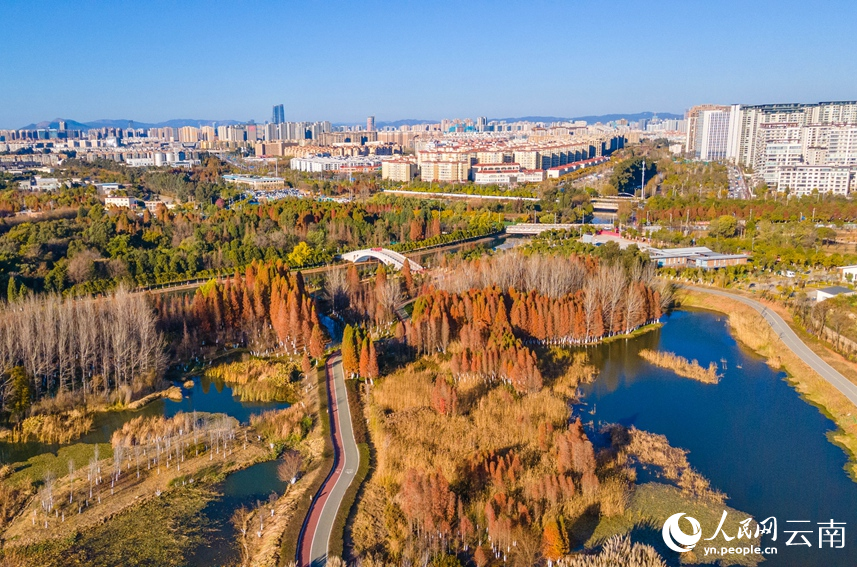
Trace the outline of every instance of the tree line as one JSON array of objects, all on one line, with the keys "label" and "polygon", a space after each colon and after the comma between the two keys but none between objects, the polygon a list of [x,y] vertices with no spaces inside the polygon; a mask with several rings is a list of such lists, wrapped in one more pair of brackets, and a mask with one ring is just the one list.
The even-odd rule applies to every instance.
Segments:
[{"label": "tree line", "polygon": [[458,339],[463,329],[486,336],[483,330],[509,325],[516,337],[543,344],[577,344],[594,342],[613,335],[626,333],[661,316],[665,301],[654,282],[652,271],[642,267],[629,271],[620,263],[609,264],[592,257],[531,256],[527,258],[516,254],[506,254],[493,259],[472,262],[455,270],[454,274],[442,276],[434,281],[435,288],[417,299],[412,316],[413,341],[420,351],[445,350],[450,340]]},{"label": "tree line", "polygon": [[120,290],[105,297],[76,299],[51,294],[37,297],[31,294],[13,303],[0,306],[0,368],[12,370],[3,374],[1,392],[3,409],[20,415],[33,403],[49,397],[69,395],[86,397],[98,395],[106,399],[119,390],[126,398],[153,385],[164,367],[163,341],[157,327],[155,314],[145,297]]},{"label": "tree line", "polygon": [[325,337],[314,299],[307,291],[301,272],[291,272],[285,263],[279,260],[270,262],[252,262],[245,270],[222,283],[214,280],[197,289],[191,300],[188,295],[158,296],[154,299],[162,328],[177,340],[173,344],[179,359],[189,358],[202,345],[245,346],[256,352],[284,351],[290,354],[307,353],[318,359],[324,352]]}]

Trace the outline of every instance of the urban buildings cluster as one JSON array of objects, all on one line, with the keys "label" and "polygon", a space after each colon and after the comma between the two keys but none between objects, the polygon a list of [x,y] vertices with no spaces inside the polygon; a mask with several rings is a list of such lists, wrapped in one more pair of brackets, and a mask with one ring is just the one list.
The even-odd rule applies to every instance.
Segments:
[{"label": "urban buildings cluster", "polygon": [[[12,167],[55,166],[72,157],[92,161],[104,159],[120,162],[132,167],[190,166],[197,163],[205,152],[250,151],[258,158],[290,157],[292,166],[300,171],[355,173],[381,170],[384,177],[404,181],[419,175],[430,181],[464,181],[512,183],[540,180],[565,173],[573,168],[553,169],[573,163],[581,164],[594,157],[607,155],[625,142],[623,136],[639,125],[621,120],[614,123],[589,125],[582,121],[552,122],[490,120],[486,117],[471,119],[446,119],[433,123],[377,124],[374,116],[368,116],[364,125],[333,125],[330,121],[286,122],[284,104],[273,105],[271,123],[234,123],[136,128],[132,122],[125,128],[70,129],[63,120],[51,128],[0,131],[0,164]],[[402,156],[420,151],[420,156],[410,159]],[[654,119],[647,125],[658,125],[659,121]],[[463,155],[451,158],[451,152]]]},{"label": "urban buildings cluster", "polygon": [[418,176],[426,182],[471,182],[483,184],[512,184],[544,181],[593,165],[627,143],[635,143],[645,138],[667,138],[672,152],[707,161],[725,161],[744,168],[755,185],[765,184],[775,190],[800,195],[816,193],[848,194],[857,189],[857,101],[807,104],[727,105],[699,105],[687,110],[684,119],[654,116],[633,121],[621,120],[594,125],[579,121],[546,122],[490,120],[486,117],[471,119],[446,119],[433,123],[378,124],[372,115],[361,125],[333,125],[330,121],[286,122],[284,104],[274,105],[271,123],[244,123],[211,124],[196,126],[137,128],[130,122],[127,128],[71,129],[62,119],[53,127],[27,130],[0,130],[0,168],[9,171],[25,168],[56,167],[70,157],[91,161],[105,159],[124,163],[131,167],[189,167],[199,162],[204,152],[243,151],[262,159],[288,157],[293,169],[313,173],[335,172],[349,174],[381,171],[382,178],[405,183]]},{"label": "urban buildings cluster", "polygon": [[743,167],[750,172],[754,183],[758,185],[763,183],[775,190],[797,195],[806,195],[814,193],[846,195],[857,189],[857,101],[836,102],[748,105],[702,105],[694,107],[687,112],[686,151],[700,160],[724,160]]},{"label": "urban buildings cluster", "polygon": [[413,159],[399,158],[391,161],[390,165],[382,168],[382,177],[398,181],[408,181],[417,173],[423,182],[463,182],[472,181],[478,184],[511,184],[540,182],[550,177],[558,177],[584,167],[596,165],[615,150],[624,147],[625,139],[622,135],[578,132],[555,137],[539,136],[506,138],[474,136],[468,139],[431,140],[418,144]]},{"label": "urban buildings cluster", "polygon": [[5,169],[32,167],[36,165],[55,167],[71,157],[91,162],[101,159],[124,163],[131,167],[167,166],[176,167],[189,167],[200,162],[201,155],[195,142],[182,142],[177,137],[184,128],[133,129],[102,128],[85,131],[53,129],[43,131],[23,130],[10,130],[0,131],[0,151],[0,165]]}]

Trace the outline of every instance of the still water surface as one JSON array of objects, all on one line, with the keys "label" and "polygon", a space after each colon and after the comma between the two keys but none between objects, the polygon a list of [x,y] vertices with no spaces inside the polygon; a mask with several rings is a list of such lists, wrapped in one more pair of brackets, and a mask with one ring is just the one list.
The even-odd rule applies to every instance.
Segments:
[{"label": "still water surface", "polygon": [[[203,511],[208,520],[210,532],[206,534],[204,543],[192,552],[189,565],[196,566],[210,566],[228,563],[236,557],[233,530],[230,519],[235,509],[243,505],[250,507],[267,500],[272,493],[282,494],[286,485],[276,477],[277,461],[271,461],[254,465],[229,476],[217,489],[221,496],[209,503]],[[249,422],[251,415],[274,409],[286,408],[290,404],[275,402],[243,402],[233,395],[232,389],[223,383],[197,377],[192,389],[183,389],[184,398],[180,401],[165,399],[156,400],[138,411],[105,412],[96,416],[93,430],[74,443],[109,443],[112,433],[134,417],[162,415],[170,417],[180,412],[194,412],[225,413],[245,424]],[[40,453],[51,452],[56,453],[60,445],[37,443],[15,444],[2,443],[0,447],[0,454],[5,462],[20,462]]]},{"label": "still water surface", "polygon": [[[591,360],[601,371],[595,382],[582,388],[586,405],[578,410],[584,420],[599,423],[620,423],[667,436],[671,444],[689,451],[689,462],[729,497],[727,504],[760,520],[774,515],[779,523],[776,543],[763,538],[763,544],[777,546],[778,556],[768,556],[765,567],[857,566],[857,485],[845,473],[846,453],[827,439],[827,435],[836,425],[813,406],[803,400],[785,380],[785,374],[767,367],[763,359],[736,343],[728,331],[725,316],[709,312],[681,310],[668,315],[662,328],[639,337],[589,348]],[[715,361],[724,377],[717,386],[675,376],[672,371],[655,367],[637,355],[642,348],[666,350],[697,361],[703,366]],[[847,522],[845,549],[818,550],[818,521]],[[810,520],[812,533],[807,536],[813,548],[785,546],[790,527],[786,520]],[[717,526],[702,526],[703,539],[712,535]],[[675,560],[676,554],[659,547],[663,554]]]}]

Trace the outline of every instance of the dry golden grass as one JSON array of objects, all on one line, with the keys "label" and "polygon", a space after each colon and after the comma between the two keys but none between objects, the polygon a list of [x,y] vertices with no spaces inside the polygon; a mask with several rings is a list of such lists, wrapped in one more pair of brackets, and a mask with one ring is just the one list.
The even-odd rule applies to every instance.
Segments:
[{"label": "dry golden grass", "polygon": [[677,375],[693,379],[704,383],[715,384],[719,382],[720,377],[717,373],[717,365],[712,362],[708,368],[704,368],[695,360],[690,361],[685,358],[670,352],[656,351],[648,349],[644,349],[639,352],[640,356],[653,365],[663,368],[673,370]]},{"label": "dry golden grass", "polygon": [[626,459],[631,462],[658,467],[665,478],[675,482],[686,496],[718,503],[725,501],[725,495],[712,489],[708,480],[691,467],[687,459],[687,451],[670,446],[668,439],[664,436],[640,430],[635,427],[625,428],[619,425],[612,425],[610,431],[614,446],[618,452],[617,459],[621,461]]},{"label": "dry golden grass", "polygon": [[302,439],[309,430],[313,422],[312,418],[307,415],[306,407],[302,402],[288,408],[280,410],[272,410],[253,415],[250,419],[251,424],[255,430],[265,437],[273,441],[283,441],[293,445]]},{"label": "dry golden grass", "polygon": [[[530,447],[534,454],[537,450],[532,446],[539,436],[539,423],[551,423],[556,430],[562,429],[570,413],[566,401],[545,390],[537,394],[518,398],[503,387],[495,388],[482,398],[469,415],[443,416],[430,408],[427,398],[423,406],[412,405],[415,399],[408,396],[407,390],[413,382],[412,375],[398,381],[400,374],[385,380],[385,399],[388,403],[392,397],[402,402],[401,409],[388,416],[378,411],[369,422],[385,445],[384,451],[378,451],[376,473],[381,482],[399,484],[406,470],[413,467],[424,471],[429,463],[431,469],[439,469],[452,484],[459,480],[460,468],[470,454],[477,450],[496,451],[509,447]],[[405,390],[393,395],[389,392],[392,387]],[[399,386],[390,386],[394,382],[399,382]]]},{"label": "dry golden grass", "polygon": [[550,385],[554,392],[573,400],[577,397],[577,390],[580,385],[593,382],[597,375],[597,370],[594,366],[590,365],[587,353],[582,351],[573,351],[563,348],[554,347],[549,350],[546,358],[551,366],[556,368],[557,377]]},{"label": "dry golden grass", "polygon": [[395,379],[385,380],[380,380],[372,392],[372,400],[381,411],[400,412],[430,407],[430,400],[434,379],[435,372],[424,370],[397,374]]},{"label": "dry golden grass", "polygon": [[[437,375],[443,376],[447,371],[439,358],[426,358],[376,382],[365,411],[375,452],[375,467],[367,483],[351,528],[351,537],[356,553],[380,553],[398,557],[413,543],[398,504],[398,492],[408,470],[439,472],[453,486],[466,487],[475,480],[469,464],[479,455],[514,453],[523,466],[511,480],[513,493],[522,493],[526,488],[543,482],[547,476],[558,474],[556,448],[551,448],[552,440],[566,430],[570,415],[569,398],[547,387],[536,393],[523,395],[516,393],[509,385],[477,379],[455,381],[454,386],[461,401],[460,411],[452,415],[441,413],[432,408],[432,391]],[[595,369],[587,365],[586,356],[569,356],[565,361],[568,366],[555,383],[562,381],[571,395],[572,386],[591,377]],[[628,500],[621,482],[608,484],[604,493],[605,507],[613,513],[621,513]],[[573,518],[581,515],[594,499],[580,495],[578,488],[579,496],[557,504],[557,512]],[[469,513],[481,518],[492,492],[468,493]]]},{"label": "dry golden grass", "polygon": [[18,486],[11,486],[6,483],[0,482],[0,526],[5,526],[15,515],[21,507],[26,499],[31,495],[31,491],[26,488]]},{"label": "dry golden grass", "polygon": [[12,432],[9,439],[13,442],[37,441],[45,443],[55,443],[64,444],[80,437],[91,429],[93,422],[93,413],[83,410],[73,410],[59,414],[37,415],[26,418]]},{"label": "dry golden grass", "polygon": [[766,358],[769,364],[776,368],[782,368],[788,373],[790,382],[805,399],[818,407],[835,422],[839,429],[830,435],[832,441],[844,448],[850,454],[849,473],[853,479],[857,479],[857,422],[854,416],[857,411],[849,400],[813,370],[779,340],[759,313],[749,306],[728,298],[684,289],[681,295],[682,305],[714,310],[727,314],[730,328],[736,339]]},{"label": "dry golden grass", "polygon": [[607,540],[597,554],[589,555],[580,554],[561,559],[557,563],[557,567],[667,567],[667,563],[661,558],[652,546],[632,542],[629,536],[621,536],[617,535]]}]

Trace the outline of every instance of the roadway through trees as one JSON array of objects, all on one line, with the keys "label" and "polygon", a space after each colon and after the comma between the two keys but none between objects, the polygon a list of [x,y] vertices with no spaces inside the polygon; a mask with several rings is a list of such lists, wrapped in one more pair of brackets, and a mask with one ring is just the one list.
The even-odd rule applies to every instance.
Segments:
[{"label": "roadway through trees", "polygon": [[330,419],[334,453],[334,463],[331,471],[313,501],[304,523],[299,540],[297,559],[298,567],[323,567],[327,561],[329,544],[338,512],[346,492],[354,478],[359,466],[360,455],[352,428],[352,418],[349,407],[341,356],[337,351],[328,361],[326,366],[328,397],[328,411]]}]

